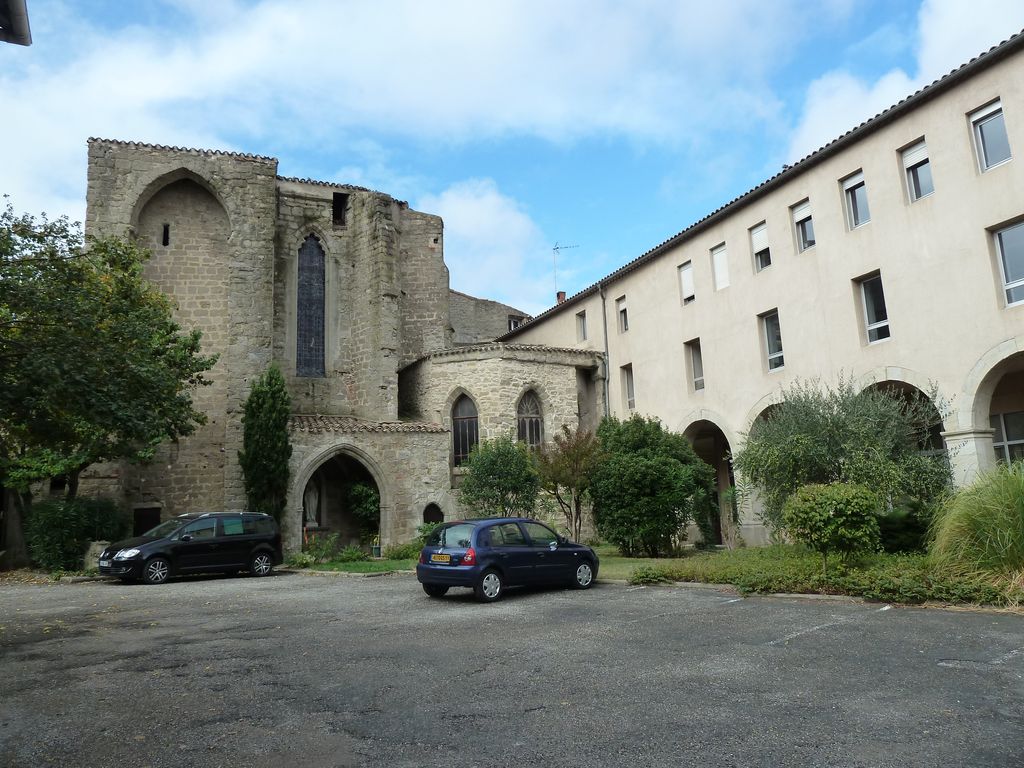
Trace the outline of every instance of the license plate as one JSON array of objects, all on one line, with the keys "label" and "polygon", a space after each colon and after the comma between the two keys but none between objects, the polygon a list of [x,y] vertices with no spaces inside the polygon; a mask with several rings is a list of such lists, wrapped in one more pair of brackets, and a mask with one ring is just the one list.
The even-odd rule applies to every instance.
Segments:
[{"label": "license plate", "polygon": [[99,562],[99,566],[102,567],[108,567],[112,564],[110,560],[100,560]]},{"label": "license plate", "polygon": [[442,563],[451,563],[451,554],[431,554],[431,562]]}]

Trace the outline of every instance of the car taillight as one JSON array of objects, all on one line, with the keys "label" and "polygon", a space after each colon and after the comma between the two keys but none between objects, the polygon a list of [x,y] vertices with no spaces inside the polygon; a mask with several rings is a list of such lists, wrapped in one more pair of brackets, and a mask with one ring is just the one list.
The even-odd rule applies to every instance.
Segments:
[{"label": "car taillight", "polygon": [[419,558],[419,563],[423,564],[427,563],[427,559],[426,555],[425,550],[421,550],[421,552]]},{"label": "car taillight", "polygon": [[476,565],[476,554],[474,548],[469,548],[463,556],[462,561],[462,565]]}]

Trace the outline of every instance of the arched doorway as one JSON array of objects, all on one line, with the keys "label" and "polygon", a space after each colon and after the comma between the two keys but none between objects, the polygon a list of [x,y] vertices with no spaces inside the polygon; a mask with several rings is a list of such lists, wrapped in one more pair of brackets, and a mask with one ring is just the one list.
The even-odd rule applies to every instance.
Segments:
[{"label": "arched doorway", "polygon": [[706,544],[717,545],[725,543],[735,534],[733,521],[736,517],[734,506],[735,501],[731,490],[734,485],[734,477],[731,462],[731,448],[728,440],[723,431],[714,423],[708,420],[700,420],[693,423],[684,431],[684,435],[691,444],[698,457],[716,470],[715,501],[719,514],[712,517],[712,540]]},{"label": "arched doorway", "polygon": [[975,398],[975,427],[988,427],[993,430],[992,441],[995,462],[1024,461],[1024,352],[1018,352],[1006,358],[994,366],[982,380]]},{"label": "arched doorway", "polygon": [[312,474],[306,484],[302,500],[304,534],[328,535],[337,534],[339,547],[356,546],[368,549],[379,541],[381,514],[380,491],[372,475],[365,465],[352,456],[342,453],[325,460]]},{"label": "arched doorway", "polygon": [[444,522],[444,515],[442,509],[436,503],[430,503],[425,508],[423,512],[423,523],[428,524],[434,524]]},{"label": "arched doorway", "polygon": [[873,390],[886,393],[904,400],[908,403],[918,403],[922,405],[922,417],[917,437],[920,451],[928,452],[943,452],[945,448],[942,433],[944,428],[943,417],[938,406],[929,395],[916,386],[907,382],[896,380],[886,380],[872,383],[864,387],[864,391]]}]

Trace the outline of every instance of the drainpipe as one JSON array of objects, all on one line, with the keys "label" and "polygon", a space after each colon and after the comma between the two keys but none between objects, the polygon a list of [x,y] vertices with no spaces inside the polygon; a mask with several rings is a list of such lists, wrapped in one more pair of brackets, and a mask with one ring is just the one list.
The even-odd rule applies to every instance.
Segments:
[{"label": "drainpipe", "polygon": [[598,286],[602,304],[604,343],[605,384],[603,396],[604,404],[604,416],[607,418],[610,414],[609,392],[610,372],[609,344],[608,333],[606,298],[605,286],[599,282]]}]

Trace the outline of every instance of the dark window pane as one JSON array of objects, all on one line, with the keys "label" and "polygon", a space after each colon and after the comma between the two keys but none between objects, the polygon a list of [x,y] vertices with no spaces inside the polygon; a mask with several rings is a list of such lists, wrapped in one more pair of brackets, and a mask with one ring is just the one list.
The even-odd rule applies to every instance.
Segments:
[{"label": "dark window pane", "polygon": [[1007,413],[1003,415],[1006,431],[1006,440],[1013,441],[1024,440],[1024,411],[1020,412]]},{"label": "dark window pane", "polygon": [[870,220],[870,215],[865,184],[861,183],[847,191],[850,207],[851,224],[854,228]]},{"label": "dark window pane", "polygon": [[469,455],[470,451],[478,442],[478,420],[476,406],[469,397],[463,395],[456,401],[452,411],[452,421],[454,457],[455,466],[461,465]]},{"label": "dark window pane", "polygon": [[887,314],[881,278],[875,277],[863,282],[865,305],[868,323],[870,325],[887,320]]},{"label": "dark window pane", "polygon": [[1019,224],[998,233],[999,247],[1006,283],[1010,284],[1024,279],[1024,224]]},{"label": "dark window pane", "polygon": [[309,235],[299,250],[298,267],[297,304],[296,371],[298,376],[325,376],[325,254],[316,237]]},{"label": "dark window pane", "polygon": [[908,180],[910,185],[912,198],[916,200],[924,196],[931,194],[934,190],[929,160],[926,160],[908,169]]}]

